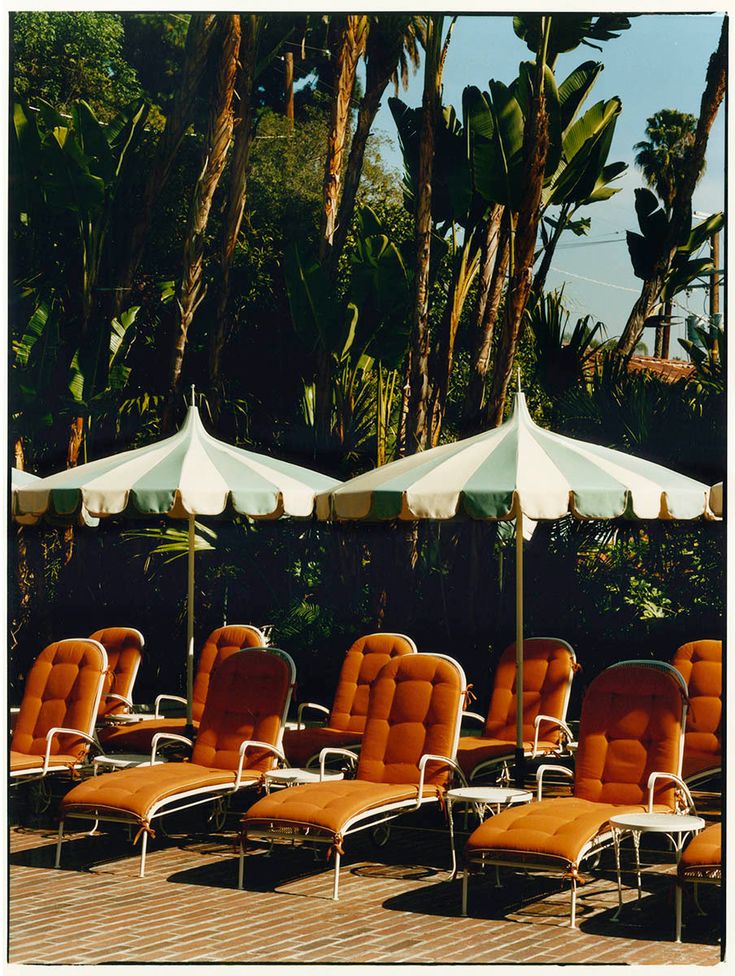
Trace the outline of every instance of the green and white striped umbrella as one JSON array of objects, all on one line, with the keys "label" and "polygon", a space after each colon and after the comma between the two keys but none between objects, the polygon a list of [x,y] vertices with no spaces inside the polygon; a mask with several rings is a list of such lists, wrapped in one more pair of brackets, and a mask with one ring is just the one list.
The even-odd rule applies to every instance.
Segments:
[{"label": "green and white striped umbrella", "polygon": [[188,636],[187,679],[188,719],[191,723],[193,673],[195,517],[234,512],[257,519],[274,519],[284,516],[303,518],[313,515],[316,493],[336,487],[337,481],[306,468],[229,445],[211,436],[204,428],[195,405],[190,406],[184,425],[175,435],[140,448],[90,462],[24,485],[13,481],[13,513],[17,520],[46,518],[71,520],[81,512],[96,517],[115,515],[160,516],[188,519]]},{"label": "green and white striped umbrella", "polygon": [[[516,522],[516,641],[517,687],[523,684],[523,536],[530,520],[556,520],[568,514],[584,519],[611,519],[623,516],[645,519],[677,519],[712,518],[708,486],[655,464],[597,445],[559,435],[535,425],[528,411],[522,391],[516,394],[512,416],[498,428],[386,464],[321,494],[317,499],[317,515],[324,520],[449,519],[457,517]],[[517,772],[523,768],[522,696],[517,694],[516,739]]]},{"label": "green and white striped umbrella", "polygon": [[398,460],[355,478],[317,497],[317,514],[324,519],[449,519],[463,515],[474,519],[511,520],[519,513],[533,520],[559,519],[568,513],[584,519],[609,519],[627,515],[644,519],[690,519],[709,515],[709,487],[664,467],[611,449],[556,434],[533,423],[522,392],[518,392],[511,418],[498,428]]}]

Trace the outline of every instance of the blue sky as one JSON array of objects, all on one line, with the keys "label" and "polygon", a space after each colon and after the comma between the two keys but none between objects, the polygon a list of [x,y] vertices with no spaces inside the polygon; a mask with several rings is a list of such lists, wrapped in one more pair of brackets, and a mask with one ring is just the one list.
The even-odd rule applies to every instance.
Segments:
[{"label": "blue sky", "polygon": [[[633,144],[644,138],[646,119],[661,108],[674,108],[698,115],[708,61],[718,42],[723,15],[654,14],[635,18],[629,31],[602,45],[602,52],[585,46],[558,58],[556,76],[561,80],[581,62],[590,59],[601,60],[605,66],[586,104],[618,95],[624,106],[619,118],[609,161],[624,160],[630,167],[618,183],[622,190],[610,200],[590,207],[586,212],[593,222],[587,239],[565,234],[557,249],[547,287],[554,288],[566,282],[565,294],[574,317],[589,313],[606,323],[608,336],[619,335],[641,285],[633,275],[625,243],[625,230],[637,230],[634,208],[634,189],[645,184],[633,161]],[[485,89],[491,77],[508,83],[516,77],[519,63],[531,55],[523,42],[513,32],[511,16],[460,16],[454,31],[445,68],[443,101],[461,110],[462,88],[471,84]],[[721,108],[709,139],[706,171],[695,193],[694,209],[708,213],[724,209],[725,167],[725,111]],[[394,124],[385,98],[374,127],[385,137],[384,159],[398,168],[402,166]],[[706,309],[706,291],[700,290],[678,299],[699,315]],[[422,78],[420,70],[401,97],[410,105],[420,105]],[[683,334],[683,326],[672,328],[671,356],[686,355],[674,338]],[[652,350],[652,333],[648,329],[643,339]],[[590,278],[605,285],[583,280]]]}]

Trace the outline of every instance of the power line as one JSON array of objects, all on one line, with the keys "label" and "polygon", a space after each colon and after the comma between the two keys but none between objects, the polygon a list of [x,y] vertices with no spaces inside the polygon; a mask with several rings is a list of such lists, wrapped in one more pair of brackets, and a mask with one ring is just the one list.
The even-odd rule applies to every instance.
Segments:
[{"label": "power line", "polygon": [[633,289],[628,287],[598,280],[564,270],[552,265],[550,269],[558,273],[589,282],[600,285],[637,294],[639,293],[637,289]]}]

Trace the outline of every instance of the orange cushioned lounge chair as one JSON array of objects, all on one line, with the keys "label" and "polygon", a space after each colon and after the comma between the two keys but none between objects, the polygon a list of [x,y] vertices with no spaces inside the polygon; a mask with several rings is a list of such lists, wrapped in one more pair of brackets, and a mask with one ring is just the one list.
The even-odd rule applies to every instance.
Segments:
[{"label": "orange cushioned lounge chair", "polygon": [[[538,802],[506,810],[482,823],[471,835],[466,845],[462,903],[466,915],[469,871],[491,865],[556,873],[571,879],[571,927],[575,926],[577,881],[580,862],[612,842],[608,818],[617,814],[644,812],[673,812],[677,803],[677,786],[691,806],[691,797],[680,775],[687,702],[685,684],[679,672],[664,662],[634,661],[616,664],[603,672],[590,684],[583,701],[574,775],[566,767],[543,764],[537,772]],[[549,769],[574,777],[573,796],[541,800],[543,776]]]},{"label": "orange cushioned lounge chair", "polygon": [[[360,638],[349,648],[340,672],[331,712],[325,706],[311,702],[300,703],[297,714],[298,729],[286,729],[284,736],[284,751],[291,766],[304,768],[317,759],[323,748],[356,748],[360,743],[365,727],[370,685],[381,669],[391,658],[417,652],[416,644],[407,636],[390,633],[374,633]],[[329,716],[325,725],[305,728],[303,724],[303,712],[307,709],[318,710]]]},{"label": "orange cushioned lounge chair", "polygon": [[699,640],[682,645],[675,653],[672,663],[682,674],[688,688],[689,701],[682,771],[683,780],[692,785],[721,773],[722,662],[722,642],[717,640]]},{"label": "orange cushioned lounge chair", "polygon": [[[248,625],[231,625],[213,630],[207,639],[200,654],[193,686],[192,716],[194,729],[198,728],[204,709],[210,680],[219,665],[235,652],[245,648],[262,647],[266,644],[265,637],[258,628]],[[174,701],[186,705],[186,699],[176,695],[163,694],[156,697],[154,717],[131,724],[100,729],[98,733],[99,739],[106,752],[150,753],[153,738],[158,732],[183,733],[186,727],[186,717],[176,718],[166,717],[161,714],[161,707],[164,701]]]},{"label": "orange cushioned lounge chair", "polygon": [[[567,642],[557,638],[541,637],[524,639],[523,702],[524,751],[529,758],[557,753],[574,738],[565,721],[573,676],[578,667],[573,649]],[[516,646],[514,642],[505,649],[498,662],[488,712],[486,718],[475,712],[465,712],[463,718],[471,717],[485,723],[480,736],[461,736],[457,752],[457,760],[468,780],[474,781],[503,763],[503,779],[507,778],[507,762],[514,757],[516,738]]]},{"label": "orange cushioned lounge chair", "polygon": [[47,774],[70,773],[81,765],[86,757],[90,744],[95,744],[93,732],[107,671],[107,656],[104,648],[98,641],[81,638],[61,640],[46,647],[36,659],[27,677],[23,699],[16,720],[11,742],[10,765],[11,783],[44,778]]},{"label": "orange cushioned lounge chair", "polygon": [[[459,664],[446,656],[415,653],[396,657],[384,665],[371,687],[365,728],[355,779],[313,783],[280,790],[257,801],[242,818],[238,887],[243,887],[244,855],[248,839],[293,843],[320,843],[329,846],[334,854],[334,876],[333,899],[338,899],[340,857],[344,839],[355,832],[367,829],[428,803],[440,801],[456,766],[455,759],[461,712],[466,690],[465,674]],[[324,749],[321,758],[322,771],[331,749]],[[348,750],[334,750],[343,754]]]},{"label": "orange cushioned lounge chair", "polygon": [[108,662],[108,672],[98,712],[98,720],[111,719],[115,716],[123,715],[132,709],[132,692],[141,662],[144,640],[143,635],[137,629],[125,627],[102,628],[90,635],[90,639],[98,641],[106,650]]},{"label": "orange cushioned lounge chair", "polygon": [[154,737],[150,763],[144,766],[103,774],[87,780],[70,791],[62,801],[56,858],[59,867],[65,819],[74,818],[130,823],[138,826],[142,839],[140,877],[144,876],[147,842],[153,820],[260,784],[264,773],[279,760],[285,761],[281,748],[282,732],[295,679],[295,666],[289,655],[275,648],[243,650],[233,654],[217,668],[212,677],[190,762],[155,763],[158,743],[168,739],[191,742],[183,736],[161,731]]},{"label": "orange cushioned lounge chair", "polygon": [[693,838],[683,852],[677,870],[677,881],[675,905],[675,942],[681,942],[682,920],[682,903],[683,885],[688,882],[695,884],[720,884],[722,875],[722,847],[721,824],[715,824],[708,827]]}]

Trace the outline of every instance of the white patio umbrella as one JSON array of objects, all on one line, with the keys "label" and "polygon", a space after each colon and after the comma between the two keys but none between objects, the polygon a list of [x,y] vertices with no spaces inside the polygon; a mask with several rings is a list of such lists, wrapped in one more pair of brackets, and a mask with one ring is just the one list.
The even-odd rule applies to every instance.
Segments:
[{"label": "white patio umbrella", "polygon": [[[607,448],[556,434],[536,425],[529,414],[522,391],[516,393],[512,416],[501,426],[460,441],[435,448],[384,465],[318,495],[317,514],[322,519],[351,520],[359,519],[444,520],[460,516],[483,520],[516,520],[516,642],[517,688],[523,687],[523,537],[527,520],[557,520],[570,513],[580,519],[613,519],[624,515],[642,519],[691,519],[711,516],[708,486],[655,464]],[[523,702],[520,693],[517,697],[516,746],[517,769],[523,764]]]},{"label": "white patio umbrella", "polygon": [[229,445],[206,433],[193,397],[184,425],[175,435],[143,447],[91,462],[30,483],[13,487],[13,516],[35,520],[43,516],[68,520],[81,511],[96,517],[124,514],[165,516],[188,520],[187,667],[187,722],[191,725],[194,663],[194,608],[195,516],[217,516],[228,510],[257,519],[274,519],[284,516],[306,518],[313,514],[316,492],[338,486],[338,481],[303,467]]}]

